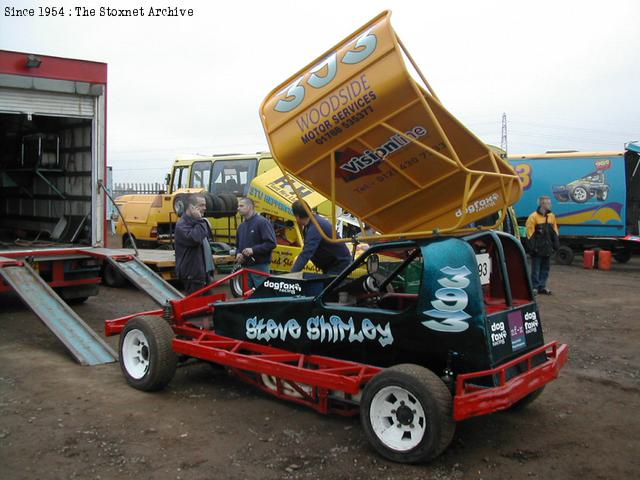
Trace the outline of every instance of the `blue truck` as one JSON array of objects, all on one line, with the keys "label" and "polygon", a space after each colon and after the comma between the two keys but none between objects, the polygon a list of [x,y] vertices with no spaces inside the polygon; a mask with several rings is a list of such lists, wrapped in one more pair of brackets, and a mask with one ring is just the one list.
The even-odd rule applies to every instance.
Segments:
[{"label": "blue truck", "polygon": [[639,223],[640,217],[640,142],[628,142],[622,152],[550,152],[538,155],[509,155],[509,160],[518,174],[523,185],[524,194],[515,206],[519,225],[523,226],[529,214],[536,209],[538,197],[545,195],[551,197],[560,229],[560,247],[556,255],[556,261],[561,264],[571,264],[575,253],[591,248],[605,248],[612,251],[615,259],[622,263],[629,261],[634,252],[640,251]]}]

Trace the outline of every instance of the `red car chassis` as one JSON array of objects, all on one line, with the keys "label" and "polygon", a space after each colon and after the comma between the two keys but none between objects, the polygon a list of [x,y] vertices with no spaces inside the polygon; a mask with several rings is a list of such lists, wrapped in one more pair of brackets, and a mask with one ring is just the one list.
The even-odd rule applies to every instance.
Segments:
[{"label": "red car chassis", "polygon": [[[105,335],[110,336],[120,334],[129,320],[141,315],[163,316],[171,325],[175,335],[172,346],[176,353],[226,366],[234,375],[274,396],[308,406],[321,413],[333,413],[350,416],[358,413],[358,398],[365,384],[384,369],[377,367],[323,356],[307,355],[222,336],[205,327],[217,301],[226,301],[226,294],[210,292],[240,275],[247,297],[252,293],[248,289],[248,273],[263,273],[243,268],[180,300],[172,301],[164,308],[140,313],[105,322]],[[568,357],[568,347],[553,341],[494,369],[457,375],[453,402],[453,418],[457,421],[506,409],[528,395],[556,378]],[[474,379],[496,375],[499,379],[499,387],[483,388],[473,384]],[[507,370],[517,366],[524,371],[507,381]],[[546,354],[546,362],[533,366],[533,359],[541,354]]]}]

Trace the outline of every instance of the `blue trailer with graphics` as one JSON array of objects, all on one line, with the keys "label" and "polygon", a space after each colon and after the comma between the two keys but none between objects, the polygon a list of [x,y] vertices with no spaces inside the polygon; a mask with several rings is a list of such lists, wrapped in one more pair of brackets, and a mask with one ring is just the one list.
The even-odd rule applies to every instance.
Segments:
[{"label": "blue trailer with graphics", "polygon": [[560,247],[555,260],[562,264],[571,264],[575,252],[591,248],[609,248],[618,262],[628,262],[634,252],[640,251],[639,225],[640,217],[640,142],[631,142],[626,144],[623,152],[569,152],[510,156],[509,160],[522,180],[524,194],[515,206],[519,224],[524,225],[529,214],[536,209],[538,197],[545,195],[551,197],[560,230]]}]

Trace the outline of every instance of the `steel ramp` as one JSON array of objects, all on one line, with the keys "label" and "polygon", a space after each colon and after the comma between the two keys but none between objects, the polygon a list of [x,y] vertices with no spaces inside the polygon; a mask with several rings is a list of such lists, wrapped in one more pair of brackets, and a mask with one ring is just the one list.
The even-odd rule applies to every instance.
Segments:
[{"label": "steel ramp", "polygon": [[29,264],[9,258],[0,257],[0,275],[4,280],[19,296],[26,305],[32,310],[59,339],[72,354],[81,365],[98,365],[117,361],[117,355],[111,347],[69,307],[43,279],[33,269]]},{"label": "steel ramp", "polygon": [[110,264],[120,272],[132,283],[149,296],[160,305],[165,305],[168,300],[179,300],[185,296],[159,276],[159,275],[137,258],[129,255],[126,256],[108,256],[106,257]]}]

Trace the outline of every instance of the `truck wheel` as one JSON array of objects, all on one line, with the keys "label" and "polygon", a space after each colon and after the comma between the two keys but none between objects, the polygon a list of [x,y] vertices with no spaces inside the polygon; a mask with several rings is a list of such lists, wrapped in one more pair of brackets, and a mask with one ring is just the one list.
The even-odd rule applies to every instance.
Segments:
[{"label": "truck wheel", "polygon": [[387,369],[374,377],[366,386],[363,393],[360,411],[361,421],[368,441],[379,454],[392,461],[403,463],[425,462],[434,458],[444,451],[451,442],[455,429],[455,422],[452,416],[452,400],[450,392],[440,378],[426,368],[411,364],[401,364]]},{"label": "truck wheel", "polygon": [[126,277],[119,271],[109,263],[105,262],[102,278],[104,284],[110,287],[122,287],[126,285],[127,281]]},{"label": "truck wheel", "polygon": [[621,249],[616,251],[615,250],[614,256],[615,260],[619,263],[625,263],[629,262],[632,257],[632,253],[631,250],[627,249]]},{"label": "truck wheel", "polygon": [[571,247],[562,244],[559,248],[555,256],[556,263],[562,265],[570,265],[573,261],[574,257],[574,253]]},{"label": "truck wheel", "polygon": [[120,366],[128,384],[137,389],[144,391],[153,391],[163,389],[174,376],[177,364],[177,357],[172,348],[173,331],[169,325],[163,318],[155,316],[139,316],[128,322],[121,335],[119,346]]},{"label": "truck wheel", "polygon": [[605,201],[608,197],[608,192],[607,188],[596,194],[598,200],[603,201]]},{"label": "truck wheel", "polygon": [[537,399],[544,391],[545,387],[544,386],[534,391],[521,399],[509,407],[506,411],[520,411]]},{"label": "truck wheel", "polygon": [[589,198],[589,194],[585,187],[580,186],[576,186],[572,191],[571,194],[571,198],[577,203],[585,203]]}]

